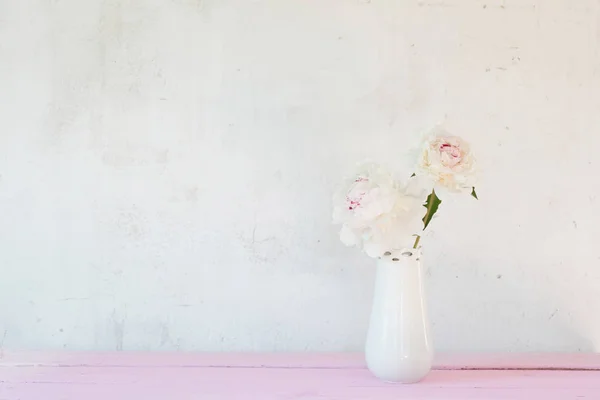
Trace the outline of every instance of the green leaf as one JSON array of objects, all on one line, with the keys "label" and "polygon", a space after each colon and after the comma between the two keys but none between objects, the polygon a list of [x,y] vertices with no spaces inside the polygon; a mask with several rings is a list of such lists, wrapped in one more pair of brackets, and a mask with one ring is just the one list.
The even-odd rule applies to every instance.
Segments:
[{"label": "green leaf", "polygon": [[478,197],[475,190],[475,187],[472,188],[471,196],[475,198],[476,199],[478,199]]},{"label": "green leaf", "polygon": [[414,173],[410,176],[411,178],[416,176],[416,174]]},{"label": "green leaf", "polygon": [[423,231],[425,230],[431,221],[434,215],[437,211],[442,201],[438,197],[433,189],[431,193],[427,198],[426,202],[423,206],[427,208],[427,212],[423,219],[424,225]]}]

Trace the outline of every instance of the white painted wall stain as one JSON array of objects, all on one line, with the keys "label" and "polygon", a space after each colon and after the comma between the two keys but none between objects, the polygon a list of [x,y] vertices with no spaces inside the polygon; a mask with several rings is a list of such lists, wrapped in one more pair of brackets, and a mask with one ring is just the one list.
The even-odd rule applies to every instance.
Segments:
[{"label": "white painted wall stain", "polygon": [[419,132],[439,121],[471,141],[479,154],[484,178],[479,187],[480,201],[447,201],[424,243],[434,338],[438,350],[535,350],[598,351],[600,344],[600,324],[593,306],[600,302],[600,256],[596,244],[600,236],[598,161],[600,114],[600,5],[596,0],[502,1],[314,1],[70,0],[19,2],[0,0],[0,327],[3,348],[101,350],[360,350],[365,339],[375,266],[369,259],[342,246],[330,221],[330,199],[336,182],[366,156],[406,169],[405,154]]}]

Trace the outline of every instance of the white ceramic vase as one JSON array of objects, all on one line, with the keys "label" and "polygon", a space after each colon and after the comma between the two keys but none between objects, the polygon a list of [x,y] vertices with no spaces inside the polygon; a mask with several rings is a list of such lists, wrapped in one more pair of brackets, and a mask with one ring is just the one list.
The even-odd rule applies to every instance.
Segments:
[{"label": "white ceramic vase", "polygon": [[414,383],[423,379],[431,369],[433,355],[423,282],[420,250],[410,249],[403,249],[387,253],[378,260],[374,296],[365,352],[368,369],[378,378],[388,382]]}]

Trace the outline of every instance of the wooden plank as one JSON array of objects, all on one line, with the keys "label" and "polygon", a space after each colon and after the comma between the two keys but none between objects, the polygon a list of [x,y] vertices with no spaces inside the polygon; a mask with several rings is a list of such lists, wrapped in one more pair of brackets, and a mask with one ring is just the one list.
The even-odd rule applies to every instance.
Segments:
[{"label": "wooden plank", "polygon": [[141,399],[262,400],[284,399],[288,400],[447,399],[600,399],[600,356],[596,354],[478,354],[442,355],[437,358],[436,368],[423,382],[413,385],[392,384],[379,381],[367,371],[361,354],[303,354],[157,353],[5,353],[0,360],[0,400],[76,399],[97,400]]},{"label": "wooden plank", "polygon": [[[0,357],[0,367],[13,366],[93,366],[100,367],[127,366],[150,367],[214,367],[317,368],[352,369],[363,369],[365,365],[364,358],[362,353],[229,353],[135,352],[80,353],[74,352],[4,352]],[[594,353],[464,353],[460,354],[436,354],[434,369],[549,369],[574,370],[600,370],[600,354]]]},{"label": "wooden plank", "polygon": [[375,379],[365,370],[349,369],[211,368],[66,367],[36,368],[27,367],[23,368],[11,367],[0,371],[0,399],[22,400],[55,399],[69,400],[80,399],[92,400],[109,399],[179,399],[225,400],[234,399],[340,400],[455,399],[598,399],[600,395],[600,371],[529,371],[507,370],[434,370],[422,383],[410,385],[390,384]]}]

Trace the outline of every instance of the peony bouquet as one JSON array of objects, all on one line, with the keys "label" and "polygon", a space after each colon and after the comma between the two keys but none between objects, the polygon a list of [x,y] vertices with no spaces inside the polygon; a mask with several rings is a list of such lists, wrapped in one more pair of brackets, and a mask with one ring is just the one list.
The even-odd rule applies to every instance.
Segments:
[{"label": "peony bouquet", "polygon": [[[345,182],[335,196],[333,216],[334,223],[341,224],[340,239],[346,245],[360,248],[371,257],[379,257],[387,252],[408,247],[418,248],[422,233],[428,226],[439,207],[442,201],[439,196],[443,198],[454,193],[466,193],[477,199],[475,188],[475,160],[471,153],[469,145],[461,138],[453,136],[438,128],[428,135],[421,150],[415,171],[409,179],[403,182],[395,178],[391,172],[379,164],[368,162],[361,164],[356,174]],[[423,216],[423,205],[426,210]]]}]

